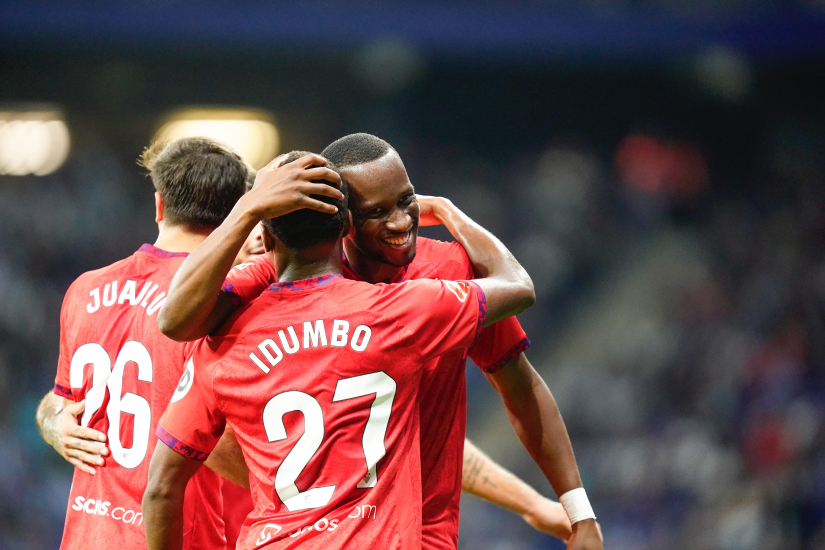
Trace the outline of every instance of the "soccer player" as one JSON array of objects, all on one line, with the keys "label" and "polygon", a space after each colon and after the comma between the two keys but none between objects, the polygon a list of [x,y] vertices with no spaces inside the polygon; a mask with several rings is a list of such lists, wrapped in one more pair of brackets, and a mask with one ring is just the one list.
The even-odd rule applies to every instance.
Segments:
[{"label": "soccer player", "polygon": [[[158,426],[158,437],[169,447],[156,446],[143,505],[149,550],[179,548],[183,490],[229,423],[246,456],[255,508],[242,529],[238,548],[354,548],[373,549],[418,548],[420,544],[420,476],[416,398],[423,368],[429,360],[451,350],[468,347],[485,326],[528,308],[535,301],[531,279],[500,242],[479,229],[470,255],[489,276],[472,281],[413,280],[397,285],[376,285],[342,278],[342,235],[350,227],[346,201],[330,201],[339,210],[333,215],[303,210],[281,214],[282,191],[272,174],[283,158],[258,172],[255,185],[216,232],[215,240],[238,229],[245,236],[264,217],[264,242],[269,260],[278,266],[278,282],[234,315],[215,336],[200,341],[186,363],[195,376],[176,394]],[[324,160],[308,154],[293,163],[298,171]]]},{"label": "soccer player", "polygon": [[[104,268],[81,275],[67,290],[61,313],[61,339],[54,399],[46,399],[38,412],[38,424],[46,440],[53,440],[63,420],[60,409],[72,409],[70,414],[82,416],[75,440],[57,444],[75,466],[61,548],[115,548],[122,550],[147,548],[140,504],[146,484],[150,457],[156,445],[155,427],[180,381],[186,382],[184,370],[185,345],[170,340],[159,332],[155,318],[166,296],[173,274],[187,255],[211,230],[218,226],[244,192],[248,173],[245,163],[236,154],[208,139],[189,137],[166,145],[156,144],[144,152],[143,165],[148,168],[155,188],[156,218],[160,233],[154,245],[146,244],[129,257]],[[205,468],[194,478],[186,493],[183,545],[187,548],[223,549],[225,544],[219,476]],[[100,452],[84,446],[95,445],[82,437],[108,443],[108,451]],[[319,193],[341,193],[329,186],[310,184]],[[82,463],[92,456],[97,467],[90,470]],[[339,176],[328,171],[337,182]]]},{"label": "soccer player", "polygon": [[[444,199],[425,198],[418,201],[398,153],[386,142],[368,134],[352,134],[333,143],[322,152],[335,162],[350,187],[354,227],[344,240],[344,275],[350,279],[378,282],[406,281],[420,278],[467,279],[475,276],[463,246],[416,237],[420,218],[426,224],[444,222],[456,238],[474,224]],[[455,350],[438,358],[425,372],[419,397],[422,430],[421,461],[423,492],[423,521],[422,546],[428,550],[457,547],[460,488],[464,488],[521,514],[530,523],[567,540],[571,534],[569,521],[549,502],[471,447],[468,455],[463,451],[466,414],[464,368],[466,353]],[[577,467],[564,424],[550,392],[522,352],[529,343],[514,317],[485,329],[469,353],[501,395],[518,436],[560,496],[565,487],[582,487]],[[180,271],[158,319],[164,332],[174,339],[189,340],[208,334],[240,303],[253,299],[278,276],[270,261],[257,258],[233,269],[225,283],[223,279],[244,236],[224,233],[225,241],[210,240],[197,250]],[[585,517],[573,510],[576,520]]]}]

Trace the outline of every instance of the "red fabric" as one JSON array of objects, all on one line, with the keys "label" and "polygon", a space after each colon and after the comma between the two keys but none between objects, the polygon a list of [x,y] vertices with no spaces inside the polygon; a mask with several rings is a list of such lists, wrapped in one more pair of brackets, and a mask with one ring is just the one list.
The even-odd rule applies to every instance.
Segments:
[{"label": "red fabric", "polygon": [[[192,355],[194,382],[180,399],[172,401],[159,426],[184,448],[207,454],[214,448],[227,421],[233,428],[249,467],[254,508],[241,530],[238,548],[367,549],[416,548],[420,546],[421,497],[418,394],[423,365],[437,356],[469,346],[477,337],[479,322],[486,314],[484,295],[475,283],[422,280],[393,285],[371,285],[330,275],[307,283],[275,284],[226,323],[218,335],[200,341]],[[368,475],[369,455],[377,464],[377,477]],[[357,486],[373,479],[374,487]]]},{"label": "red fabric", "polygon": [[[420,421],[424,431],[421,441],[422,515],[422,547],[426,550],[440,550],[457,547],[464,438],[466,429],[466,386],[464,372],[467,350],[458,349],[445,354],[430,363],[425,370],[419,394],[420,408]],[[462,280],[474,277],[469,259],[462,245],[418,237],[416,258],[400,274],[397,282],[420,279]],[[484,329],[469,353],[474,362],[485,371],[493,373],[529,346],[529,341],[516,318],[511,317]],[[223,289],[236,293],[245,302],[251,301],[276,280],[277,274],[267,257],[261,256],[234,268],[229,275]],[[355,280],[362,279],[344,262],[344,277]]]},{"label": "red fabric", "polygon": [[[61,316],[60,352],[56,380],[56,394],[78,401],[86,398],[86,412],[80,423],[107,434],[111,454],[93,476],[75,469],[69,500],[61,548],[116,548],[120,550],[142,550],[146,548],[141,503],[147,480],[149,463],[156,443],[155,426],[180,383],[185,383],[184,368],[185,346],[165,338],[158,330],[156,317],[172,278],[186,254],[167,252],[145,244],[137,253],[108,267],[84,274],[73,283],[65,296]],[[204,467],[188,485],[185,503],[184,548],[224,549],[225,545],[219,477]],[[119,415],[118,427],[112,429],[110,422]],[[110,391],[118,391],[115,399]]]},{"label": "red fabric", "polygon": [[223,499],[224,520],[227,543],[227,548],[231,549],[235,548],[241,527],[247,517],[254,507],[250,490],[246,489],[224,479],[222,479],[222,486],[221,490]]}]

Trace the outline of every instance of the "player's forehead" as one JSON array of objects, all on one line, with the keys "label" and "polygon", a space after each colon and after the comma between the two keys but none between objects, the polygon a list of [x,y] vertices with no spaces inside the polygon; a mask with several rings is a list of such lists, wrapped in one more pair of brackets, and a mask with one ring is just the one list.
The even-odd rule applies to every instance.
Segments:
[{"label": "player's forehead", "polygon": [[390,150],[386,155],[372,162],[341,168],[341,175],[348,183],[352,197],[360,209],[367,209],[379,204],[396,201],[414,190],[402,161],[394,150]]}]

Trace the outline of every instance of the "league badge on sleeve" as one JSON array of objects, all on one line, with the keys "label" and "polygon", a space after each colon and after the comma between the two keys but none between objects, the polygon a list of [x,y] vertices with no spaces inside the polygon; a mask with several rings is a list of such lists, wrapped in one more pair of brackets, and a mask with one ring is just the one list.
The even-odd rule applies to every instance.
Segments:
[{"label": "league badge on sleeve", "polygon": [[186,368],[172,397],[170,402],[176,402],[183,398],[188,392],[192,386],[194,378],[194,369],[193,360],[191,357],[187,363]]}]

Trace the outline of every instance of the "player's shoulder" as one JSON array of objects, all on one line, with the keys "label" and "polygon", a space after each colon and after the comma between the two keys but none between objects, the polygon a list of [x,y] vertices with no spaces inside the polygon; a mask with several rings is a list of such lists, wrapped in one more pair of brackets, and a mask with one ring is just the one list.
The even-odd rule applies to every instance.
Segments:
[{"label": "player's shoulder", "polygon": [[76,292],[82,292],[85,288],[97,286],[98,281],[109,278],[114,274],[121,272],[124,268],[128,266],[132,257],[132,256],[117,261],[107,266],[85,272],[76,278],[69,287],[67,291],[67,297]]},{"label": "player's shoulder", "polygon": [[448,242],[421,237],[417,237],[416,256],[409,268],[407,279],[422,278],[462,279],[472,277],[472,271],[471,264],[465,250],[459,242]]}]

